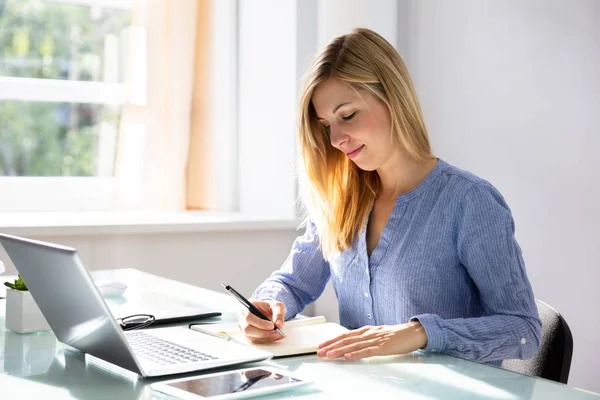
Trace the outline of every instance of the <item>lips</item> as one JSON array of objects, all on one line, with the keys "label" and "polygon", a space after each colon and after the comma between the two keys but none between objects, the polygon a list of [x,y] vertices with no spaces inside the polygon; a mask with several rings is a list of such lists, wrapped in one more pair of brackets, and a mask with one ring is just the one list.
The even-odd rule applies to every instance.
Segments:
[{"label": "lips", "polygon": [[351,159],[355,157],[361,152],[364,147],[364,144],[356,149],[346,153],[347,157]]}]

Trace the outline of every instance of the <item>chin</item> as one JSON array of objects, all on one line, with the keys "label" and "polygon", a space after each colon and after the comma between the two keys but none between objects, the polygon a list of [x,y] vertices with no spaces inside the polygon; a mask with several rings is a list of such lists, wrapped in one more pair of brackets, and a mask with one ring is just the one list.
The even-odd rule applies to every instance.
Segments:
[{"label": "chin", "polygon": [[364,171],[373,171],[377,169],[377,166],[372,163],[361,161],[363,162],[359,161],[352,160],[357,166],[360,169]]}]

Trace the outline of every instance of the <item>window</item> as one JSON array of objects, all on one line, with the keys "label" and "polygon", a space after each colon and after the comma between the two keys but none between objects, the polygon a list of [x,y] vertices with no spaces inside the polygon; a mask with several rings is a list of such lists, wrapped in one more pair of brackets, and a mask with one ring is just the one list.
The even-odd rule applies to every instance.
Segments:
[{"label": "window", "polygon": [[22,211],[62,209],[111,209],[115,159],[121,109],[125,96],[124,70],[132,13],[130,1],[70,0],[0,0],[0,186],[1,190],[0,211]]},{"label": "window", "polygon": [[[173,210],[183,210],[189,203],[191,182],[202,188],[193,187],[193,194],[202,193],[204,203],[187,209],[205,209],[291,219],[295,213],[294,134],[298,74],[296,51],[296,2],[220,0],[185,1],[81,0],[0,0],[0,211]],[[201,27],[212,30],[201,41],[195,38]],[[191,134],[190,122],[209,121]],[[186,93],[190,87],[201,88],[190,97]],[[194,77],[211,77],[206,85]],[[205,62],[206,74],[196,64]],[[272,66],[266,69],[264,60],[271,60]],[[207,19],[212,22],[202,25],[196,23]],[[264,117],[266,110],[270,116],[267,125]],[[278,49],[278,57],[273,57],[273,48]],[[271,182],[267,191],[262,182]]]}]

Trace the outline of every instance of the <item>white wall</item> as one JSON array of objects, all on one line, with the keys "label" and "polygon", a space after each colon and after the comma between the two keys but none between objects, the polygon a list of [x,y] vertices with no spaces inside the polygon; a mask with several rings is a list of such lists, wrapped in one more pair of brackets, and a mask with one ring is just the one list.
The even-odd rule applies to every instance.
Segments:
[{"label": "white wall", "polygon": [[421,101],[434,148],[438,156],[488,179],[502,192],[512,209],[516,223],[516,234],[521,246],[536,297],[545,301],[562,313],[571,327],[574,338],[574,353],[569,385],[600,392],[598,361],[600,354],[600,184],[600,2],[592,0],[561,0],[499,1],[456,0],[449,2],[412,0],[398,2],[398,48],[412,75]]},{"label": "white wall", "polygon": [[297,85],[296,33],[296,3],[292,1],[265,0],[239,1],[238,61],[239,65],[239,106],[238,142],[239,211],[258,217],[293,219],[295,215],[296,184],[293,178],[295,155],[294,146],[296,121],[295,117]]},{"label": "white wall", "polygon": [[319,46],[323,46],[336,37],[350,32],[353,28],[362,27],[375,30],[393,45],[396,46],[397,30],[397,25],[396,21],[397,15],[397,0],[319,0],[318,30]]}]

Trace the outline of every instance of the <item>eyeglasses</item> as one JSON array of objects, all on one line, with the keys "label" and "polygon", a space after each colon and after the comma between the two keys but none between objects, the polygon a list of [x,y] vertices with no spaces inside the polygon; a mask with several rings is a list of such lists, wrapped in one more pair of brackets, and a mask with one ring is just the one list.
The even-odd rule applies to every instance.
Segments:
[{"label": "eyeglasses", "polygon": [[117,321],[123,330],[127,331],[128,330],[132,330],[144,328],[150,326],[155,320],[155,316],[148,314],[137,314],[133,315],[119,319]]}]

